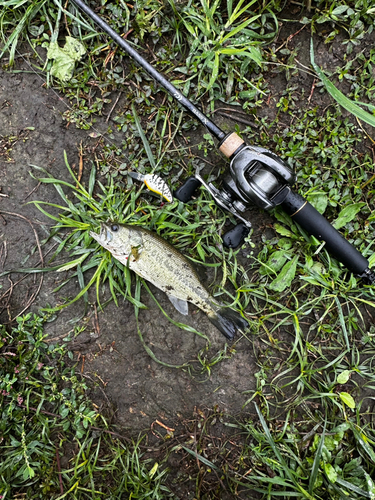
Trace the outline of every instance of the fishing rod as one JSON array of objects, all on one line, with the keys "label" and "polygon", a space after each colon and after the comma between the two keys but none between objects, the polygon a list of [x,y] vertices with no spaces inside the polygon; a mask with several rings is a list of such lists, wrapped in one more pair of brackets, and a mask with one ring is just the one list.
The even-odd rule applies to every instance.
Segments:
[{"label": "fishing rod", "polygon": [[218,205],[235,215],[241,222],[223,236],[224,246],[234,248],[241,244],[249,232],[251,225],[242,215],[251,203],[263,209],[268,210],[279,206],[309,234],[324,242],[325,246],[329,253],[367,284],[375,284],[375,273],[369,269],[369,261],[334,228],[308,201],[291,189],[296,177],[295,173],[282,159],[272,152],[259,146],[247,145],[243,139],[234,132],[227,134],[203,113],[169,81],[141,56],[137,51],[88,6],[81,0],[72,1],[106,33],[135,61],[191,114],[204,126],[218,142],[217,148],[230,160],[229,173],[224,177],[220,191],[211,183],[207,184],[199,175],[192,176],[176,191],[175,196],[181,201],[185,202],[189,201],[198,187],[204,185]]}]

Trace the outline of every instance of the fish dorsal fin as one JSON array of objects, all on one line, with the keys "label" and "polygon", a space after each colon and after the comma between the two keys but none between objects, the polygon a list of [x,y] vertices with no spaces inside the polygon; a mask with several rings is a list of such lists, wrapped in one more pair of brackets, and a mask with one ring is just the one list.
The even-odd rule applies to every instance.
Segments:
[{"label": "fish dorsal fin", "polygon": [[167,295],[169,299],[173,305],[180,313],[184,315],[188,315],[188,302],[182,299],[180,299],[172,295],[168,294]]}]

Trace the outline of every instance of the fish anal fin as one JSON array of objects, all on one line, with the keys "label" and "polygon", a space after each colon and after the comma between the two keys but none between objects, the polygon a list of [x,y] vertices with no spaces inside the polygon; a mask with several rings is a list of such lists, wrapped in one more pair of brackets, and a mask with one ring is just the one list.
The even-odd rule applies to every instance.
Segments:
[{"label": "fish anal fin", "polygon": [[168,294],[167,295],[170,301],[177,310],[178,311],[183,315],[188,315],[188,302],[182,299],[180,299],[172,295]]}]

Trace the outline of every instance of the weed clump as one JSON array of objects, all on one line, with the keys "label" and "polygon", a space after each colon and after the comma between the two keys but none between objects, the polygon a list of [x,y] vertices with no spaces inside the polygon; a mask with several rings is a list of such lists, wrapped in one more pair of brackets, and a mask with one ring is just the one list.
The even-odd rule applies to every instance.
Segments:
[{"label": "weed clump", "polygon": [[0,424],[0,499],[24,496],[31,500],[50,498],[73,498],[81,500],[104,495],[108,498],[115,498],[119,495],[128,494],[136,498],[147,498],[151,493],[155,499],[166,498],[170,495],[168,488],[162,484],[165,473],[153,460],[142,459],[141,442],[116,438],[110,433],[104,417],[100,415],[86,395],[87,387],[83,378],[76,370],[72,362],[73,354],[66,343],[73,337],[74,332],[68,333],[62,344],[49,339],[43,330],[49,316],[30,314],[17,318],[17,323],[9,332],[4,325],[0,325],[0,405],[2,418]]}]

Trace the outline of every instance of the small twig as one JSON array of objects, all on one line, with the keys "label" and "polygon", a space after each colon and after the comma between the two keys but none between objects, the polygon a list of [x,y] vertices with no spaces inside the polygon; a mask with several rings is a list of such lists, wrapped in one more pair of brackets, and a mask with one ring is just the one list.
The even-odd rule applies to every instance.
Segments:
[{"label": "small twig", "polygon": [[149,51],[153,58],[153,60],[157,60],[157,57],[156,56],[148,44],[146,44],[147,47]]},{"label": "small twig", "polygon": [[117,104],[120,98],[122,91],[120,90],[115,102],[108,114],[106,119],[105,121],[107,124],[109,120],[111,115]]},{"label": "small twig", "polygon": [[[26,279],[27,275],[25,275],[14,284],[10,279],[8,276],[8,279],[10,282],[11,283],[10,288],[9,288],[4,292],[2,296],[0,296],[0,301],[4,299],[6,295],[7,295],[11,292],[14,287],[15,286],[19,284],[19,283],[25,279]],[[8,301],[9,303],[9,298]]]},{"label": "small twig", "polygon": [[276,53],[283,47],[289,43],[289,41],[290,41],[305,28],[308,25],[304,24],[298,31],[293,34],[289,35],[286,41],[279,46],[279,47],[273,52]]},{"label": "small twig", "polygon": [[233,107],[228,107],[230,108],[224,107],[221,107],[214,109],[212,113],[214,113],[213,114],[221,111],[225,111],[234,112],[237,114],[241,114],[247,117],[248,116],[246,112],[242,111],[243,110],[236,109]]},{"label": "small twig", "polygon": [[84,370],[85,359],[85,355],[82,355],[82,359],[81,374],[82,374]]},{"label": "small twig", "polygon": [[1,268],[3,268],[7,257],[7,243],[8,242],[4,241],[2,247],[1,246],[0,257],[0,264]]},{"label": "small twig", "polygon": [[169,432],[173,432],[176,430],[174,429],[169,427],[164,424],[158,420],[155,420],[155,423],[166,429]]},{"label": "small twig", "polygon": [[219,115],[227,117],[233,120],[244,124],[252,127],[256,127],[256,125],[255,123],[241,117],[239,117],[232,115],[228,113],[224,113],[219,111],[218,113]]},{"label": "small twig", "polygon": [[216,470],[214,468],[213,471],[215,474],[222,487],[222,488],[225,492],[229,492],[228,491],[222,480],[219,476]]},{"label": "small twig", "polygon": [[368,185],[374,180],[375,180],[375,174],[373,174],[370,179],[368,179],[365,183],[361,185],[361,189],[363,189]]},{"label": "small twig", "polygon": [[309,104],[311,100],[314,92],[316,81],[316,80],[314,77],[313,83],[312,85],[310,94],[308,98],[308,99]]},{"label": "small twig", "polygon": [[41,184],[41,182],[39,182],[28,195],[24,198],[24,202],[38,189]]},{"label": "small twig", "polygon": [[5,304],[3,306],[2,304],[2,308],[0,311],[1,314],[5,308],[8,308],[8,317],[9,315],[9,306],[10,298],[12,295],[14,285],[9,276],[8,277],[8,281],[10,282],[10,286],[6,291],[0,298],[0,304],[7,294],[9,294],[9,296]]},{"label": "small twig", "polygon": [[71,32],[70,32],[68,23],[66,14],[66,10],[68,7],[68,0],[66,0],[65,7],[64,16],[65,26],[69,35],[70,36],[71,36]]},{"label": "small twig", "polygon": [[94,316],[93,321],[94,325],[94,329],[97,336],[100,336],[100,329],[98,317],[96,304],[94,304]]},{"label": "small twig", "polygon": [[[109,52],[104,61],[104,66],[106,66],[110,60],[112,60],[118,49],[118,46],[116,46],[114,50]],[[124,39],[126,39],[127,38],[129,34],[133,31],[133,28],[129,30],[124,34],[120,36]],[[108,45],[108,46],[102,49],[102,51],[111,49],[110,45]]]},{"label": "small twig", "polygon": [[49,416],[59,418],[57,419],[62,419],[62,417],[60,415],[43,410],[38,409],[34,407],[28,406],[21,404],[17,406],[19,406],[22,408],[34,411],[40,413],[42,413]]},{"label": "small twig", "polygon": [[357,122],[363,132],[368,138],[372,143],[373,144],[375,144],[375,140],[373,139],[372,138],[363,127],[361,122],[357,116],[356,118]]},{"label": "small twig", "polygon": [[316,78],[316,74],[312,72],[312,70],[308,67],[300,62],[296,57],[295,60],[297,63],[298,64],[303,68],[304,68],[305,72],[310,75],[314,77],[315,78]]},{"label": "small twig", "polygon": [[78,180],[77,187],[81,180],[83,172],[83,156],[82,141],[80,142],[79,159],[79,168],[77,180]]}]

